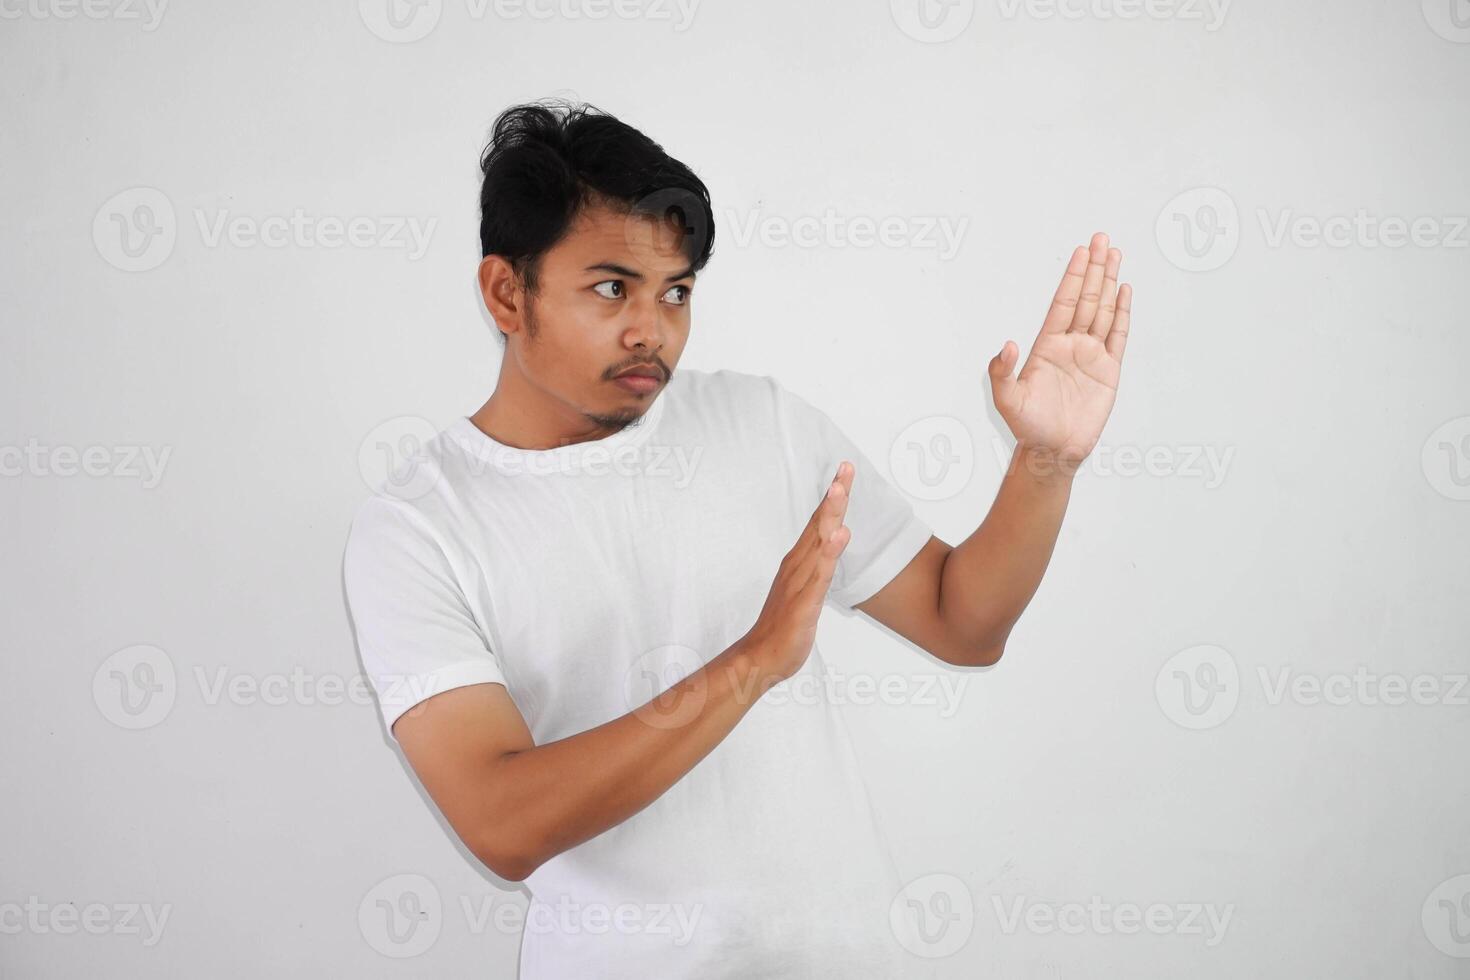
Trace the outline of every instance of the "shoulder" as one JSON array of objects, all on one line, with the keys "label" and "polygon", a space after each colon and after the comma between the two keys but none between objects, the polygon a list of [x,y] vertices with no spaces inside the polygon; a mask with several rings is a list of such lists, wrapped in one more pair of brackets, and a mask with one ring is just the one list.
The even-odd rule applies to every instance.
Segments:
[{"label": "shoulder", "polygon": [[715,395],[732,394],[748,394],[766,389],[774,381],[768,376],[725,368],[710,370],[679,368],[675,376],[684,383],[685,391],[691,394]]},{"label": "shoulder", "polygon": [[679,414],[700,419],[707,424],[724,425],[732,430],[750,434],[763,440],[777,434],[785,441],[799,446],[828,445],[845,439],[833,417],[810,400],[794,391],[776,376],[725,369],[712,371],[687,371],[687,386],[677,394],[686,401],[681,405]]},{"label": "shoulder", "polygon": [[726,439],[752,453],[782,450],[793,427],[790,420],[794,410],[787,404],[788,394],[777,379],[769,375],[723,368],[709,371],[691,370],[677,372],[675,377],[683,381],[683,388],[676,392],[672,384],[666,394],[673,395],[670,415],[679,421],[675,424],[690,426],[700,440]]},{"label": "shoulder", "polygon": [[777,379],[767,375],[722,368],[715,370],[680,369],[675,376],[681,384],[676,393],[673,385],[667,394],[675,394],[696,408],[717,411],[723,409],[733,412],[746,419],[755,418],[768,419],[777,411],[779,404],[786,392]]},{"label": "shoulder", "polygon": [[451,528],[454,502],[463,498],[462,485],[475,469],[463,446],[456,439],[453,425],[420,443],[409,441],[381,447],[391,456],[385,476],[369,482],[371,493],[358,504],[349,526],[349,552],[367,550],[387,545],[402,549],[442,548]]}]

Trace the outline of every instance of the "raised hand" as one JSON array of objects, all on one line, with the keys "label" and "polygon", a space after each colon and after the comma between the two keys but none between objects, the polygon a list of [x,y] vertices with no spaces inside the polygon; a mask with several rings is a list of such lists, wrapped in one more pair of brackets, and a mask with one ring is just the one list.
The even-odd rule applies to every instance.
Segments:
[{"label": "raised hand", "polygon": [[1020,445],[1069,466],[1079,465],[1094,448],[1114,405],[1131,316],[1132,286],[1117,284],[1123,253],[1109,246],[1108,235],[1098,232],[1088,246],[1075,249],[1037,339],[1017,377],[1010,376],[1019,356],[1019,347],[1009,339],[988,367],[996,407]]},{"label": "raised hand", "polygon": [[796,673],[808,658],[815,638],[818,619],[834,573],[836,562],[850,540],[851,531],[843,524],[855,470],[851,462],[842,461],[832,483],[795,544],[782,561],[758,620],[742,640],[760,662],[762,674],[773,684]]}]

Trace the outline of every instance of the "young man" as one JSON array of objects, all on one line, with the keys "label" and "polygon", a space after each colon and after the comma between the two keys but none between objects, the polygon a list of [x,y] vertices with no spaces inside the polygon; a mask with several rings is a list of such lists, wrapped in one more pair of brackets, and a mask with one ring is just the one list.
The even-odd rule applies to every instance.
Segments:
[{"label": "young man", "polygon": [[938,539],[826,415],[766,375],[676,369],[691,330],[691,289],[712,251],[713,217],[705,184],[641,133],[590,107],[513,107],[499,118],[483,161],[481,294],[506,344],[497,387],[475,415],[457,420],[424,448],[410,494],[387,489],[363,503],[349,534],[344,576],[364,666],[378,693],[384,720],[424,787],[468,849],[500,877],[526,881],[532,895],[521,947],[522,978],[883,978],[913,975],[922,963],[903,950],[903,915],[889,916],[901,885],[874,819],[842,718],[825,698],[761,697],[798,674],[820,679],[827,667],[811,648],[823,603],[859,610],[951,665],[994,665],[1047,567],[1077,467],[1096,443],[1114,400],[1129,322],[1130,289],[1117,283],[1120,255],[1101,234],[1075,251],[1028,361],[1013,378],[1020,350],[1009,340],[989,366],[996,404],[1019,444],[987,519],[956,548]]}]

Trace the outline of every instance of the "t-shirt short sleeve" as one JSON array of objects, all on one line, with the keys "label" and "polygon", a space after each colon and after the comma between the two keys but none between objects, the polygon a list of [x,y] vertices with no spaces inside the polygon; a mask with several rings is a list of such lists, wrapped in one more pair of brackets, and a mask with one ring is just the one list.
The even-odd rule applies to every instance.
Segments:
[{"label": "t-shirt short sleeve", "polygon": [[451,689],[481,683],[506,683],[498,662],[471,612],[447,555],[423,517],[406,504],[377,495],[365,501],[353,519],[344,556],[344,585],[364,670],[375,691],[382,716],[391,734],[395,721],[420,702]]},{"label": "t-shirt short sleeve", "polygon": [[891,483],[825,413],[768,376],[775,395],[780,426],[788,434],[790,462],[800,490],[808,492],[798,503],[803,524],[816,507],[842,460],[852,461],[855,471],[845,522],[852,535],[835,569],[827,601],[848,610],[879,592],[915,557],[932,536],[932,530],[916,513],[908,498]]}]

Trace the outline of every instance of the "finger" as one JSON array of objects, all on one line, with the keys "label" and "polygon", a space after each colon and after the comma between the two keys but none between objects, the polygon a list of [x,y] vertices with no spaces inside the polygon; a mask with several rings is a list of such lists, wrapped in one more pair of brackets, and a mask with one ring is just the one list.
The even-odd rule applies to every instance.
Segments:
[{"label": "finger", "polygon": [[804,548],[814,547],[819,539],[818,527],[823,515],[832,504],[834,494],[831,488],[835,485],[840,485],[844,493],[850,492],[852,477],[852,465],[844,459],[839,464],[833,480],[827,487],[821,500],[813,511],[792,549],[793,554]]},{"label": "finger", "polygon": [[1072,254],[1043,325],[1042,333],[1062,334],[1066,332],[1075,315],[1084,281],[1084,274],[1088,265],[1089,252],[1084,246],[1078,246]]},{"label": "finger", "polygon": [[1018,393],[1016,379],[1012,376],[1016,362],[1019,358],[1019,349],[1012,341],[1007,340],[1002,349],[989,363],[988,372],[991,382],[994,401],[998,409],[1009,412],[1015,405]]},{"label": "finger", "polygon": [[844,520],[849,497],[844,484],[839,478],[830,483],[828,492],[816,514],[816,522],[806,543],[805,559],[809,561],[814,554],[820,549],[821,545]]},{"label": "finger", "polygon": [[798,601],[810,601],[820,605],[829,590],[835,571],[837,561],[851,538],[851,529],[844,524],[837,527],[832,534],[824,538],[821,548],[817,552],[811,573],[796,596]]},{"label": "finger", "polygon": [[1068,331],[1084,333],[1090,329],[1095,319],[1100,303],[1102,284],[1109,253],[1108,236],[1100,232],[1093,236],[1089,249],[1089,261],[1086,271],[1075,316]]},{"label": "finger", "polygon": [[1110,248],[1104,275],[1101,303],[1097,316],[1089,332],[1100,340],[1105,339],[1115,317],[1118,279],[1122,258],[1122,252],[1116,248]]},{"label": "finger", "polygon": [[1132,289],[1130,284],[1123,284],[1119,290],[1116,317],[1105,341],[1105,349],[1114,360],[1121,361],[1126,345],[1131,322]]},{"label": "finger", "polygon": [[845,518],[853,475],[852,463],[844,461],[839,466],[838,475],[829,486],[828,492],[814,513],[797,545],[792,551],[790,565],[790,584],[792,589],[798,589],[809,580],[823,544],[842,523]]}]

